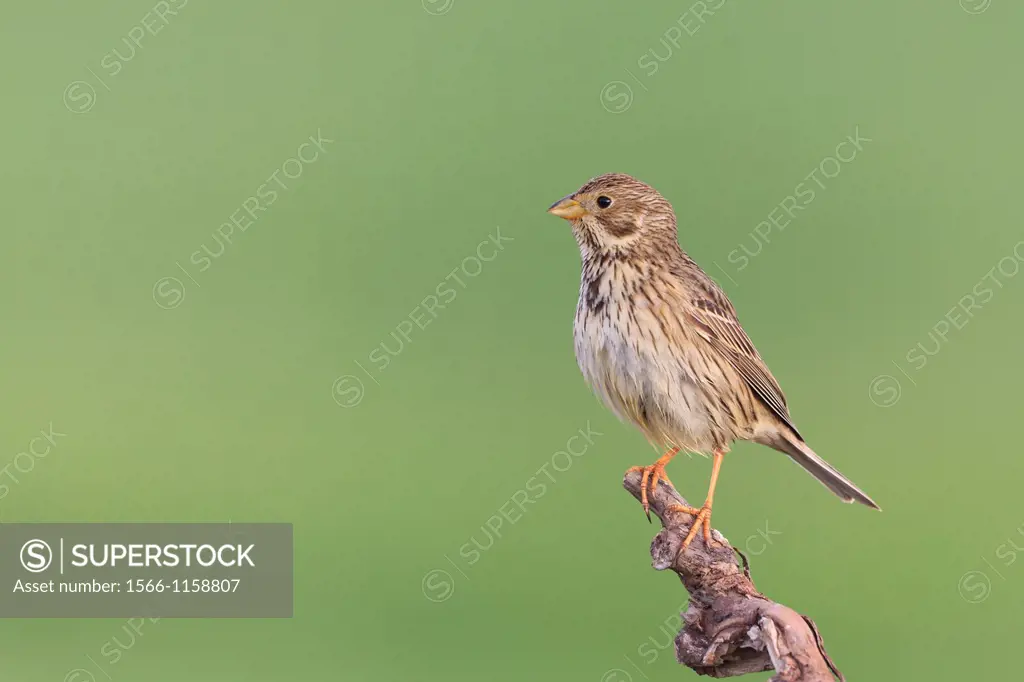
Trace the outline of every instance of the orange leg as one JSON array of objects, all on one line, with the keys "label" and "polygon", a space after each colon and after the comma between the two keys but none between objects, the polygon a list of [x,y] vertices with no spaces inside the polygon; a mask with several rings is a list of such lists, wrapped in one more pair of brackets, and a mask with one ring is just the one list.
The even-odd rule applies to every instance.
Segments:
[{"label": "orange leg", "polygon": [[650,507],[648,499],[648,482],[650,482],[649,490],[653,493],[659,481],[662,480],[672,485],[665,472],[665,467],[670,460],[680,452],[680,447],[674,447],[668,451],[653,464],[645,467],[639,466],[632,467],[627,470],[626,474],[637,471],[642,472],[641,486],[641,502],[648,519],[650,522]]},{"label": "orange leg", "polygon": [[701,509],[696,509],[679,505],[674,505],[668,508],[667,511],[680,511],[695,516],[693,523],[681,547],[680,552],[684,552],[702,528],[706,546],[711,547],[712,541],[710,520],[712,511],[713,499],[718,477],[725,452],[716,450],[713,454],[713,467],[706,500]]}]

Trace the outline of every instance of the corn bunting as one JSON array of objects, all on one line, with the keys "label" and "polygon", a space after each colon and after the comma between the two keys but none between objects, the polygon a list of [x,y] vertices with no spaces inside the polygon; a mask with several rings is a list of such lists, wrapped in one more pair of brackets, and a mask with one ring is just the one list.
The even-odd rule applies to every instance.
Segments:
[{"label": "corn bunting", "polygon": [[804,441],[792,421],[783,392],[741,326],[726,293],[678,246],[676,218],[669,202],[653,188],[625,174],[605,174],[594,179],[550,207],[549,212],[570,222],[581,253],[582,269],[579,299],[574,324],[574,345],[578,364],[588,384],[621,420],[634,423],[654,446],[667,450],[653,465],[629,469],[642,472],[642,503],[650,519],[648,496],[661,479],[668,482],[664,467],[680,450],[713,455],[713,467],[706,500],[702,508],[673,507],[696,517],[682,547],[684,551],[702,527],[705,542],[711,545],[711,510],[720,467],[732,441],[743,440],[757,442],[787,454],[846,503],[856,501],[878,510],[871,498],[819,456]]}]

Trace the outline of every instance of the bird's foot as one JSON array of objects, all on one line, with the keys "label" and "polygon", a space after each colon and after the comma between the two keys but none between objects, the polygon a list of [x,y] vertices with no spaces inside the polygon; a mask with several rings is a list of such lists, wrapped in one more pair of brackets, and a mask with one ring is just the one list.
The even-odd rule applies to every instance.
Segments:
[{"label": "bird's foot", "polygon": [[665,510],[681,512],[694,516],[694,520],[688,533],[684,539],[680,549],[680,553],[684,552],[702,528],[705,544],[709,549],[717,544],[712,538],[710,520],[711,518],[712,508],[710,504],[705,504],[701,509],[679,505],[672,505]]},{"label": "bird's foot", "polygon": [[641,490],[641,502],[645,513],[649,521],[651,520],[650,513],[650,506],[648,498],[648,491],[653,494],[659,481],[663,481],[671,485],[673,485],[665,472],[665,464],[660,461],[648,466],[638,466],[630,467],[625,474],[641,471],[642,475],[640,488]]}]

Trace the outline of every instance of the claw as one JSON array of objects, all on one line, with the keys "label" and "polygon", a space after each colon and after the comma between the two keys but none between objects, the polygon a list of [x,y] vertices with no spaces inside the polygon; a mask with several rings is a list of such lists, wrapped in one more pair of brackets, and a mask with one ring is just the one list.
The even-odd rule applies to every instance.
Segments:
[{"label": "claw", "polygon": [[714,542],[711,535],[711,527],[710,522],[712,509],[710,505],[706,504],[700,510],[687,508],[687,512],[695,516],[694,521],[680,548],[680,552],[685,551],[702,528],[706,546],[710,549],[715,546]]},{"label": "claw", "polygon": [[650,508],[649,494],[653,494],[660,480],[672,485],[665,472],[665,466],[672,457],[678,452],[678,447],[668,452],[655,463],[648,466],[635,466],[628,469],[626,473],[640,472],[642,474],[640,486],[641,494],[641,504],[649,522],[652,523]]},{"label": "claw", "polygon": [[710,549],[717,544],[711,537],[710,526],[711,508],[706,506],[699,509],[681,505],[671,505],[665,511],[681,512],[695,517],[691,527],[680,548],[679,553],[684,552],[696,536],[698,531],[703,527],[706,546]]}]

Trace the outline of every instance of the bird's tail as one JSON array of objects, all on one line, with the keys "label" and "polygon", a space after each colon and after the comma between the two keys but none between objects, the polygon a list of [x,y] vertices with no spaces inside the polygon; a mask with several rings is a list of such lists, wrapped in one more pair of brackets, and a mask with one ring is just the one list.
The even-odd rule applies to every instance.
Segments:
[{"label": "bird's tail", "polygon": [[877,510],[881,509],[871,498],[841,473],[821,458],[805,443],[797,436],[786,433],[780,434],[770,442],[766,444],[788,455],[796,462],[845,502],[851,503],[855,501]]}]

